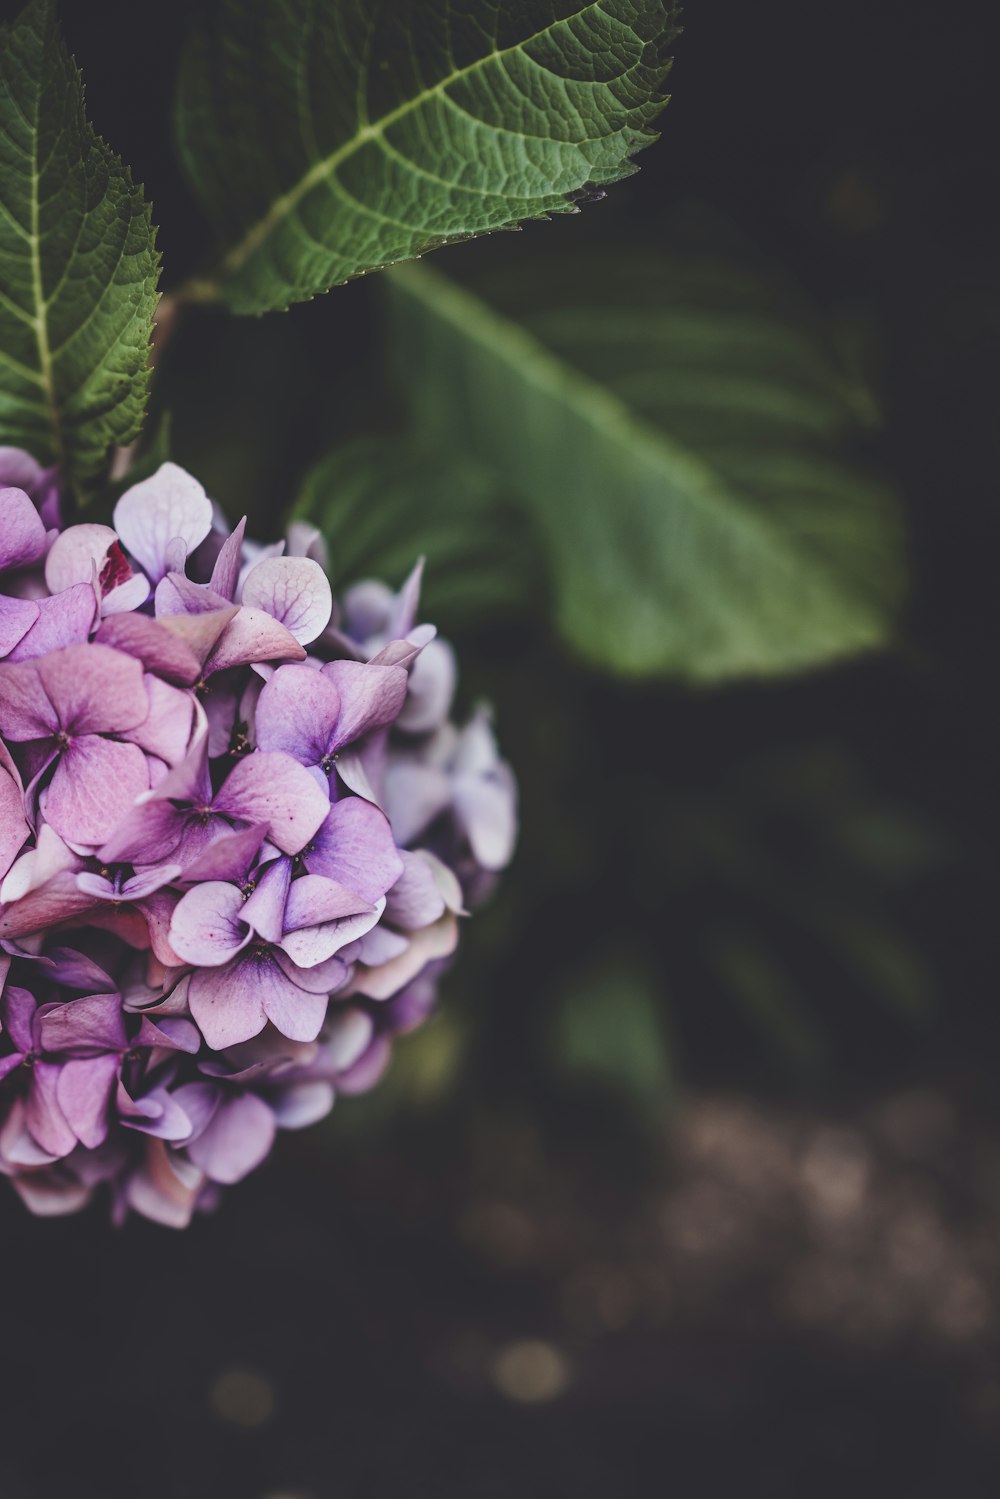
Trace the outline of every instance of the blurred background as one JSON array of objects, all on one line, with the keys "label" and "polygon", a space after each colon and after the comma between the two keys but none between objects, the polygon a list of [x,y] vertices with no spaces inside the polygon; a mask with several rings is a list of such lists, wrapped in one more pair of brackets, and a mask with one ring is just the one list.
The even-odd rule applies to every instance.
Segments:
[{"label": "blurred background", "polygon": [[[870,562],[869,592],[904,566],[910,577],[885,645],[814,667],[718,682],[673,669],[637,674],[613,611],[593,625],[597,649],[560,613],[560,505],[574,528],[570,457],[547,452],[545,526],[535,528],[511,481],[470,452],[450,375],[413,356],[421,337],[378,276],[261,322],[192,310],[164,352],[156,403],[174,458],[194,470],[228,511],[273,536],[294,504],[327,526],[339,583],[381,568],[395,584],[418,552],[428,553],[426,611],[459,648],[464,705],[488,697],[521,788],[522,838],[513,868],[471,923],[436,1019],[402,1044],[379,1091],[339,1103],[327,1124],[283,1141],[268,1164],[182,1236],[137,1221],[114,1233],[100,1216],[38,1223],[7,1193],[0,1205],[5,1274],[0,1491],[4,1499],[347,1499],[643,1495],[670,1484],[685,1495],[839,1493],[994,1494],[1000,1473],[1000,1162],[992,884],[995,740],[980,650],[993,622],[998,299],[990,57],[971,9],[853,0],[834,8],[717,0],[685,14],[661,141],[640,158],[641,172],[577,215],[440,253],[434,264],[604,378],[677,439],[720,457],[742,421],[752,426],[765,477],[816,437],[845,465],[842,546],[864,541],[864,496],[902,518],[902,539]],[[105,0],[62,12],[96,126],[127,159],[155,205],[168,289],[201,266],[208,239],[171,156],[168,104],[190,0],[165,8]],[[661,309],[678,337],[612,339],[609,309]],[[751,368],[725,320],[750,306],[780,329]],[[751,399],[763,368],[786,373],[785,400]],[[555,316],[570,285],[575,313]]]}]

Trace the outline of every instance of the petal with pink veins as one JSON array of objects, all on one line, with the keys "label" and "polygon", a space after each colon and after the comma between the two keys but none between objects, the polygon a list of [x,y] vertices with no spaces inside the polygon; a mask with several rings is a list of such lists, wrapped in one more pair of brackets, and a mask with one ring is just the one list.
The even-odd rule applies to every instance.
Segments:
[{"label": "petal with pink veins", "polygon": [[333,603],[331,587],[323,568],[309,557],[278,557],[263,560],[251,569],[243,584],[242,603],[249,608],[262,610],[281,622],[301,644],[306,645],[318,638],[331,619]]}]

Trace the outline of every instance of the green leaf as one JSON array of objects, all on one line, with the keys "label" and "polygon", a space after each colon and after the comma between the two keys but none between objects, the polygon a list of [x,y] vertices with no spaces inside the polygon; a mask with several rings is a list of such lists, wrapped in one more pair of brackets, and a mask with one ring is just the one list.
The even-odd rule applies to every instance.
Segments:
[{"label": "green leaf", "polygon": [[645,965],[624,954],[609,954],[568,982],[555,1012],[551,1041],[556,1060],[565,1070],[621,1088],[646,1106],[664,1100],[671,1092],[672,1072],[670,1050],[655,981]]},{"label": "green leaf", "polygon": [[867,405],[840,377],[817,337],[782,311],[782,299],[766,283],[710,265],[634,254],[612,260],[590,255],[537,268],[488,301],[426,267],[406,267],[389,277],[391,319],[401,372],[418,427],[431,442],[447,431],[481,462],[491,465],[524,496],[547,538],[562,632],[584,656],[622,675],[673,674],[701,681],[801,670],[884,642],[902,589],[901,538],[892,498],[845,460],[845,451]]},{"label": "green leaf", "polygon": [[407,435],[361,438],[329,454],[307,476],[295,511],[318,524],[329,542],[331,575],[338,588],[371,576],[399,583],[420,555],[427,558],[427,571],[422,594],[429,616],[451,625],[528,604],[538,581],[533,552],[523,518],[511,506],[494,475],[466,458],[430,453]]},{"label": "green leaf", "polygon": [[67,480],[78,486],[101,470],[111,445],[130,443],[139,433],[147,399],[149,348],[157,296],[158,259],[149,208],[126,168],[95,133],[85,117],[81,78],[60,37],[53,0],[33,0],[14,23],[0,28],[0,441],[26,448],[41,460],[59,462]]},{"label": "green leaf", "polygon": [[575,208],[575,200],[630,173],[630,156],[656,138],[650,127],[663,105],[667,45],[675,35],[673,0],[527,0],[471,6],[445,0],[220,0],[190,43],[183,62],[177,116],[180,150],[190,181],[222,239],[222,292],[233,311],[249,314],[284,308],[354,277],[459,240]]}]

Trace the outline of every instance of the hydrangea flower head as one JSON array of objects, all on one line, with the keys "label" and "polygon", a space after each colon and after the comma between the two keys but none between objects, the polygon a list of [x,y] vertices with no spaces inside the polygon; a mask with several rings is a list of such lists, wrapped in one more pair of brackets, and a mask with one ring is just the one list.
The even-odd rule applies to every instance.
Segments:
[{"label": "hydrangea flower head", "polygon": [[513,854],[516,787],[482,710],[461,730],[449,721],[457,677],[453,650],[418,620],[419,566],[397,595],[380,583],[361,583],[335,605],[317,532],[298,522],[283,545],[261,547],[246,541],[243,522],[227,533],[198,480],[169,462],[120,496],[111,525],[63,524],[55,476],[19,450],[0,449],[0,1171],[36,1214],[74,1212],[104,1188],[118,1221],[131,1211],[179,1227],[265,1159],[280,1128],[301,1128],[325,1115],[337,1096],[371,1088],[388,1064],[393,1037],[426,1019],[464,914]]}]

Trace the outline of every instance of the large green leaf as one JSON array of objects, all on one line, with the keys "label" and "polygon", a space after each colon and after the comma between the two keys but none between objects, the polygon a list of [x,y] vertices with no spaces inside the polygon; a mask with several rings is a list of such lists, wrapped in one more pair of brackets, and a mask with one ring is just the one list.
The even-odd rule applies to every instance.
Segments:
[{"label": "large green leaf", "polygon": [[0,28],[0,441],[29,448],[39,459],[59,462],[67,479],[78,484],[101,469],[111,445],[129,443],[139,432],[147,397],[149,347],[155,309],[158,262],[149,208],[125,167],[86,121],[81,78],[59,35],[53,0],[33,0],[14,23]]},{"label": "large green leaf", "polygon": [[330,547],[330,573],[338,589],[369,576],[399,583],[420,555],[428,559],[422,596],[428,616],[450,626],[517,606],[526,607],[540,584],[525,519],[512,507],[495,475],[465,457],[427,452],[411,436],[399,435],[356,439],[325,458],[306,477],[296,510],[322,528]]},{"label": "large green leaf", "polygon": [[901,589],[901,540],[893,501],[844,458],[864,407],[808,327],[782,311],[782,298],[766,283],[710,264],[633,255],[611,261],[589,255],[538,267],[494,288],[490,302],[426,267],[403,268],[389,278],[391,321],[401,371],[418,426],[428,440],[456,440],[523,494],[547,538],[561,629],[584,656],[621,674],[669,673],[704,681],[801,669],[877,645],[886,639]]},{"label": "large green leaf", "polygon": [[222,238],[222,291],[233,311],[254,313],[287,307],[365,272],[422,254],[443,244],[574,208],[579,196],[630,173],[630,156],[655,138],[650,126],[664,104],[665,48],[675,34],[673,0],[486,0],[475,6],[444,0],[218,0],[186,49],[177,114],[181,152],[190,180]]}]

